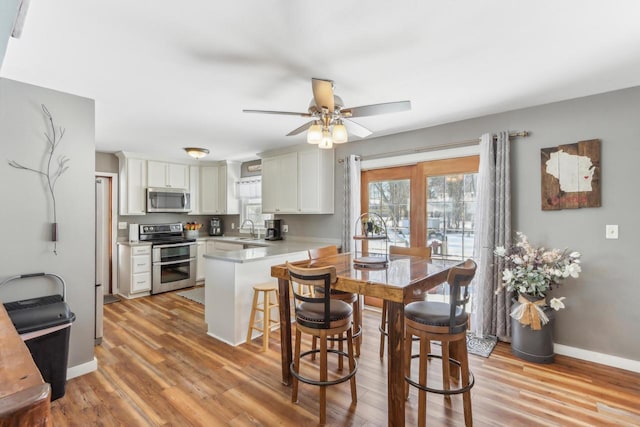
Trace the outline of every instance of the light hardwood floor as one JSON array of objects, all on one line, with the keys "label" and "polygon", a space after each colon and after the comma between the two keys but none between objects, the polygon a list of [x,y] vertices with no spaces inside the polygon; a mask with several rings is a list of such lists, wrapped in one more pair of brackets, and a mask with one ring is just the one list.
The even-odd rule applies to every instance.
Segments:
[{"label": "light hardwood floor", "polygon": [[[318,423],[318,388],[301,384],[298,405],[290,402],[291,389],[281,384],[278,331],[272,333],[269,352],[261,353],[259,338],[253,345],[229,346],[207,336],[202,306],[171,293],[105,305],[104,344],[96,347],[99,370],[67,382],[66,396],[51,404],[54,426],[312,426]],[[550,365],[534,365],[513,357],[507,344],[499,343],[489,359],[470,355],[471,368],[477,380],[472,392],[474,426],[569,426],[640,425],[640,374],[634,373],[560,356]],[[378,353],[378,331],[379,313],[364,310],[364,340],[357,373],[358,403],[352,406],[348,382],[328,388],[328,426],[383,426],[387,424],[386,399],[386,359],[381,363]],[[462,402],[460,396],[453,396],[449,405],[440,395],[429,395],[427,421],[430,426],[463,426]],[[407,425],[416,425],[417,393],[412,389],[406,410]],[[434,363],[429,378],[438,376],[439,365]]]}]

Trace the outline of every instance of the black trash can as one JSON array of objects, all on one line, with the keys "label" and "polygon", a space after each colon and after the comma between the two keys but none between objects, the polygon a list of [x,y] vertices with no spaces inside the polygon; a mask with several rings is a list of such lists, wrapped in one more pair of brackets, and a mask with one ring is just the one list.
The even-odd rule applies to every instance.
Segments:
[{"label": "black trash can", "polygon": [[70,327],[75,318],[75,314],[71,312],[69,307],[65,300],[66,287],[62,278],[57,275],[42,273],[12,277],[4,281],[0,286],[14,279],[38,276],[53,276],[61,282],[63,289],[63,295],[53,295],[6,303],[4,305],[17,331],[27,346],[45,382],[51,384],[51,402],[64,396],[65,392],[70,331]]}]

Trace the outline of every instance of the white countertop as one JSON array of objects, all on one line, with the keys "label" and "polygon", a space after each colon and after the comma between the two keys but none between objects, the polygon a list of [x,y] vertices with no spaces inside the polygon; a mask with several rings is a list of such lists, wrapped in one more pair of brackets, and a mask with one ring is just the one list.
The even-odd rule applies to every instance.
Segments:
[{"label": "white countertop", "polygon": [[133,241],[126,240],[122,240],[120,241],[116,241],[117,245],[132,246],[130,247],[137,246],[150,246],[153,244],[149,242]]},{"label": "white countertop", "polygon": [[224,250],[216,250],[203,256],[206,258],[238,263],[243,263],[261,260],[286,254],[305,251],[309,249],[318,248],[334,244],[340,244],[333,240],[321,239],[291,239],[275,241],[257,240],[242,240],[238,241],[237,238],[220,236],[222,237],[211,237],[208,239],[223,241],[259,246],[250,248],[230,251]]}]

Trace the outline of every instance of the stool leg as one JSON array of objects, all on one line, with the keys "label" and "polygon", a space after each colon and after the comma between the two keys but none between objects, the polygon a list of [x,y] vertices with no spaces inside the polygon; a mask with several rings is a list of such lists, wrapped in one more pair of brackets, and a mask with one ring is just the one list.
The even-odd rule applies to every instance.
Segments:
[{"label": "stool leg", "polygon": [[[426,386],[427,384],[427,348],[429,341],[426,337],[422,336],[420,338],[419,376],[419,384]],[[418,414],[418,427],[425,427],[426,423],[426,417],[427,395],[426,391],[419,389]]]},{"label": "stool leg", "polygon": [[[361,297],[358,293],[356,302],[354,304],[354,320],[352,325],[352,329],[354,334],[361,330],[362,326],[362,314]],[[355,353],[356,357],[360,357],[360,351],[361,345],[363,338],[362,332],[358,337],[355,338]]]},{"label": "stool leg", "polygon": [[[328,377],[327,358],[327,335],[325,329],[320,332],[320,381],[327,381]],[[326,386],[321,384],[320,389],[320,424],[322,425],[326,424]]]},{"label": "stool leg", "polygon": [[[468,356],[466,342],[466,338],[456,343],[458,350],[461,374],[462,376],[461,381],[463,388],[469,385],[469,375]],[[463,394],[463,403],[465,423],[466,427],[472,427],[472,410],[470,390]]]},{"label": "stool leg", "polygon": [[253,300],[251,312],[250,317],[250,321],[248,330],[247,334],[246,343],[248,344],[251,342],[252,334],[253,329],[255,325],[255,322],[256,308],[258,300],[258,291],[254,291]]},{"label": "stool leg", "polygon": [[[442,340],[441,344],[442,356],[442,364],[443,390],[450,390],[450,382],[451,368],[451,364],[449,360],[450,356],[450,342]],[[445,395],[445,399],[450,402],[450,395]]]},{"label": "stool leg", "polygon": [[[413,337],[412,333],[407,331],[404,338],[405,354],[405,377],[411,378],[412,349]],[[405,399],[409,399],[409,383],[405,381],[404,385]],[[381,334],[381,343],[383,343],[385,336]]]},{"label": "stool leg", "polygon": [[[301,330],[296,330],[295,350],[294,357],[294,363],[293,368],[294,372],[299,373],[299,369],[301,348]],[[292,402],[295,403],[298,401],[298,390],[299,380],[294,376],[292,376]]]},{"label": "stool leg", "polygon": [[[314,350],[314,352],[317,348],[317,339],[319,339],[315,336],[313,336],[312,341],[312,350]],[[311,358],[312,361],[315,361],[316,357],[316,353],[312,353]]]},{"label": "stool leg", "polygon": [[[341,334],[337,337],[341,340],[338,341],[338,350],[341,352],[345,351],[344,350],[344,346],[343,335]],[[342,372],[344,365],[343,358],[342,354],[340,354],[338,360],[338,370]]]},{"label": "stool leg", "polygon": [[[387,330],[386,326],[387,318],[387,304],[386,299],[384,302],[383,300],[380,329],[385,331]],[[384,333],[381,332],[380,337],[380,356],[381,360],[384,356],[384,353],[386,337]]]},{"label": "stool leg", "polygon": [[[354,349],[352,335],[350,328],[346,331],[347,335],[347,341],[349,360],[349,369],[351,373],[355,368],[355,362]],[[356,377],[354,374],[350,379],[352,403],[357,403],[357,398]]]},{"label": "stool leg", "polygon": [[271,311],[270,306],[270,292],[266,290],[263,294],[263,302],[264,306],[263,315],[263,350],[264,352],[268,351],[269,340],[271,323],[270,314]]}]

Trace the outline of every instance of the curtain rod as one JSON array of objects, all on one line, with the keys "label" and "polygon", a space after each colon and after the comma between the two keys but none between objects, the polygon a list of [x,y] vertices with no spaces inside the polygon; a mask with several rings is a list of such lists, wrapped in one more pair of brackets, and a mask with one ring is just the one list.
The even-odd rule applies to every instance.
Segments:
[{"label": "curtain rod", "polygon": [[[480,138],[471,139],[421,148],[402,150],[376,154],[367,156],[360,156],[360,160],[370,160],[379,158],[390,157],[401,155],[405,155],[440,150],[450,148],[455,148],[475,145],[480,143]],[[516,131],[512,132],[509,132],[509,137],[525,137],[529,136],[529,131]],[[344,159],[339,159],[338,162],[340,164],[344,162]],[[493,139],[497,140],[497,135],[493,135]]]}]

